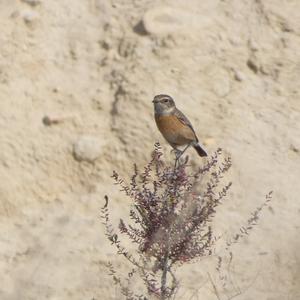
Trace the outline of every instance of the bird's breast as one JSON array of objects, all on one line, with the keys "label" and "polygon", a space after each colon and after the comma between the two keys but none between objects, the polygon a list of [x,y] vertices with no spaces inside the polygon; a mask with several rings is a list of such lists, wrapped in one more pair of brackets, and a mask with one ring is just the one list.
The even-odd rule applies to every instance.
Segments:
[{"label": "bird's breast", "polygon": [[190,128],[183,123],[174,115],[155,115],[155,120],[158,128],[164,137],[169,143],[177,145],[183,145],[193,140],[195,140],[194,134]]}]

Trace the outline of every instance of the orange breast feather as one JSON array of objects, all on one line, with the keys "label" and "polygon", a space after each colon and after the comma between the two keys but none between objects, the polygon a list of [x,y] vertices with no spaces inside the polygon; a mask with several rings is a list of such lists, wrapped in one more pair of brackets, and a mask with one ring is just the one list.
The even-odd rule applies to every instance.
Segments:
[{"label": "orange breast feather", "polygon": [[196,140],[195,134],[194,133],[190,127],[186,125],[175,116],[171,115],[170,116],[166,115],[162,115],[164,116],[156,116],[155,118],[157,126],[160,131],[166,140],[170,143],[176,145],[184,145]]}]

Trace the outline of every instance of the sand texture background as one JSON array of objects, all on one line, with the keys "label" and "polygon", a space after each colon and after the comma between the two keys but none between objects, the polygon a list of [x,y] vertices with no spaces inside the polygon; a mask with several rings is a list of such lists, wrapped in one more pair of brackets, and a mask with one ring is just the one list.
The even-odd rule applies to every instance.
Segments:
[{"label": "sand texture background", "polygon": [[[300,0],[213,0],[209,1],[87,0],[0,0],[0,300],[29,300],[42,299],[61,300],[122,299],[103,265],[110,258],[120,270],[126,269],[122,259],[115,254],[104,236],[99,214],[104,194],[110,195],[114,221],[128,212],[130,203],[113,184],[110,176],[115,169],[127,180],[130,176],[134,162],[142,167],[149,158],[155,142],[160,141],[168,159],[170,150],[155,126],[151,101],[156,94],[167,93],[174,97],[178,106],[191,120],[200,139],[210,154],[219,147],[232,156],[233,166],[228,179],[234,181],[230,195],[218,211],[215,226],[226,237],[235,232],[263,200],[266,192],[275,191],[271,207],[264,211],[259,224],[249,237],[233,247],[234,259],[231,266],[231,281],[225,289],[216,281],[220,299],[228,299],[234,295],[240,300],[300,300],[300,180]],[[206,272],[213,274],[213,257],[177,270],[182,287],[177,299],[217,299]],[[188,154],[195,165],[202,162],[192,150]]]}]

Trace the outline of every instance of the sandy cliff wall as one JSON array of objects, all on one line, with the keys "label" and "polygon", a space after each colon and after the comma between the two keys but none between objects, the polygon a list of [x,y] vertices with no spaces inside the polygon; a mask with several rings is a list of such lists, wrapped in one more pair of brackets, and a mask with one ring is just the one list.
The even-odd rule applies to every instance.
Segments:
[{"label": "sandy cliff wall", "polygon": [[[116,218],[129,208],[129,203],[121,197],[112,184],[110,175],[115,168],[125,177],[129,175],[133,161],[142,166],[149,157],[154,143],[158,140],[163,144],[167,157],[169,149],[155,127],[151,100],[156,93],[168,93],[174,97],[178,106],[190,118],[200,139],[210,153],[220,146],[232,156],[234,165],[231,176],[234,185],[231,196],[221,209],[216,224],[220,231],[227,233],[238,228],[269,190],[274,190],[274,199],[270,209],[264,212],[260,225],[249,238],[235,248],[236,258],[232,272],[235,284],[243,291],[238,299],[294,300],[300,298],[299,278],[300,274],[299,236],[300,216],[299,192],[300,164],[300,55],[300,2],[296,0],[157,1],[92,1],[1,0],[0,5],[0,203],[0,258],[0,299],[118,299],[118,293],[105,273],[104,262],[108,257],[121,265],[120,258],[115,258],[103,236],[98,214],[104,194],[110,194]],[[206,272],[209,263],[179,272],[187,296],[202,286],[198,294],[206,299],[215,299]],[[227,291],[222,291],[224,300],[235,292],[232,284]],[[192,150],[190,154],[194,164],[200,163],[198,158]]]}]

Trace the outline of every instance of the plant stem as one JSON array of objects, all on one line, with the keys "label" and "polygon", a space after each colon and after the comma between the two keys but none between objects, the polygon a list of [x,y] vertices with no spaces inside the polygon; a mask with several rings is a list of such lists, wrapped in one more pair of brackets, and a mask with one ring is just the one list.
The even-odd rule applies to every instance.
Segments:
[{"label": "plant stem", "polygon": [[164,257],[163,268],[163,270],[161,278],[161,300],[163,300],[167,299],[167,289],[166,285],[167,281],[168,263],[169,249],[169,241],[167,241],[167,250]]},{"label": "plant stem", "polygon": [[[161,278],[161,295],[160,299],[163,300],[167,299],[170,295],[167,294],[167,274],[169,270],[170,272],[168,265],[168,261],[170,249],[170,232],[171,228],[168,228],[166,244],[166,250],[163,261],[162,275]],[[180,158],[184,153],[190,146],[192,144],[188,144],[183,151],[181,151],[180,155],[176,154],[174,167],[173,172],[173,176],[175,176],[176,172],[176,170],[180,161]],[[169,201],[165,201],[165,208],[168,212],[168,216],[170,211]],[[175,182],[175,190],[176,192],[177,185]],[[171,294],[174,293],[174,286],[172,291]],[[174,274],[173,276],[173,284],[174,282]]]}]

